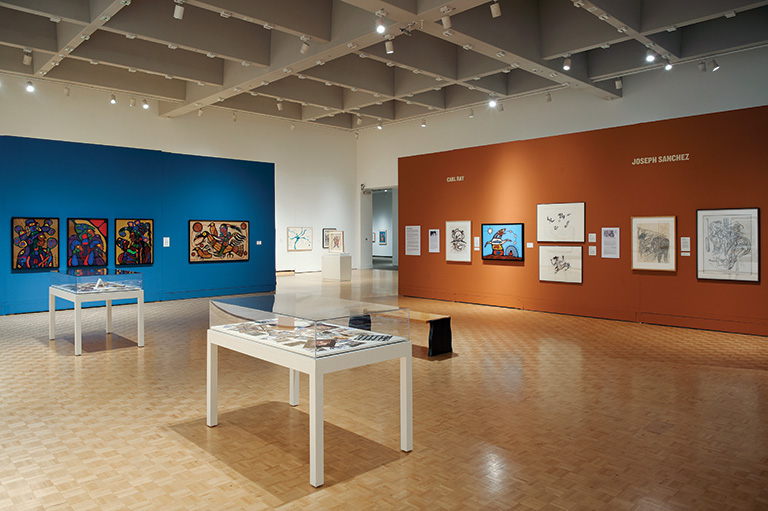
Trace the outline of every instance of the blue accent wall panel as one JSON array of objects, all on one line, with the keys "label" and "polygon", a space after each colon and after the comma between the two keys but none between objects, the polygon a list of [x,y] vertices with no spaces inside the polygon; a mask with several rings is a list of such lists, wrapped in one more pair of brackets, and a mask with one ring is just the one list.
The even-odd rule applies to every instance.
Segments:
[{"label": "blue accent wall panel", "polygon": [[[0,137],[0,238],[7,247],[0,251],[0,314],[6,314],[47,310],[48,272],[11,271],[11,217],[59,217],[60,238],[59,255],[61,272],[66,269],[66,218],[80,217],[107,218],[109,222],[108,260],[110,269],[115,267],[114,218],[154,218],[154,262],[152,266],[124,267],[144,273],[145,301],[275,291],[275,231],[274,164],[175,154],[156,151],[12,137]],[[188,222],[192,220],[246,220],[250,222],[250,259],[241,262],[189,263]],[[170,247],[163,248],[163,237],[170,237]],[[59,308],[69,303],[58,301]]]}]

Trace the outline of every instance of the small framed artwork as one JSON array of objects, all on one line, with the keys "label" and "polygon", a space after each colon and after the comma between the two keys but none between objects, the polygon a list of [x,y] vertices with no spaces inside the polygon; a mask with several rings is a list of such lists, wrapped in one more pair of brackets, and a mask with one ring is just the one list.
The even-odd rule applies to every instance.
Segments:
[{"label": "small framed artwork", "polygon": [[620,228],[616,227],[609,227],[601,229],[601,258],[613,258],[618,259],[620,256]]},{"label": "small framed artwork", "polygon": [[585,202],[563,203],[537,204],[537,241],[542,242],[585,242]]},{"label": "small framed artwork", "polygon": [[446,221],[446,261],[461,262],[471,262],[471,248],[470,244],[471,232],[471,221]]},{"label": "small framed artwork", "polygon": [[336,228],[324,228],[322,229],[322,233],[323,239],[322,248],[330,248],[330,241],[329,236],[330,232],[335,231],[336,231]]},{"label": "small framed artwork", "polygon": [[248,221],[190,220],[188,225],[189,229],[189,262],[193,263],[204,262],[232,262],[249,260],[249,247],[250,233]]},{"label": "small framed artwork", "polygon": [[287,227],[287,237],[288,251],[311,251],[313,247],[313,227]]},{"label": "small framed artwork", "polygon": [[331,231],[329,234],[329,253],[344,253],[344,231]]},{"label": "small framed artwork", "polygon": [[149,265],[153,264],[153,238],[154,232],[153,223],[153,219],[115,219],[115,262],[116,266],[131,265]]},{"label": "small framed artwork", "polygon": [[676,216],[661,216],[657,217],[632,217],[632,270],[676,271],[676,249],[675,245],[676,233]]},{"label": "small framed artwork", "polygon": [[380,230],[379,232],[378,241],[379,245],[386,245],[387,243],[387,231],[385,230]]},{"label": "small framed artwork", "polygon": [[506,224],[482,224],[481,255],[483,260],[518,261],[524,261],[524,225],[521,223],[508,223]]},{"label": "small framed artwork", "polygon": [[108,262],[107,242],[108,238],[108,220],[101,218],[68,218],[67,223],[67,267],[93,267],[106,266]]},{"label": "small framed artwork", "polygon": [[27,217],[12,217],[11,222],[11,247],[12,251],[11,264],[12,270],[54,269],[59,267],[59,219],[46,217],[31,218]]},{"label": "small framed artwork", "polygon": [[582,246],[567,246],[539,245],[539,280],[544,281],[568,283],[582,283]]},{"label": "small framed artwork", "polygon": [[759,282],[760,243],[759,236],[759,207],[737,209],[697,210],[697,275],[699,279],[733,280]]}]

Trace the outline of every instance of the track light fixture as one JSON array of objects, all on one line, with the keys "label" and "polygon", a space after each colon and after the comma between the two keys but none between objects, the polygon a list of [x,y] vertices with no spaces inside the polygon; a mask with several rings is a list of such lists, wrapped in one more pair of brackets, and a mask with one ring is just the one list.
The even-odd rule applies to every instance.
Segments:
[{"label": "track light fixture", "polygon": [[380,130],[384,129],[383,128],[382,124],[380,121],[377,125],[377,129]]},{"label": "track light fixture", "polygon": [[114,104],[113,105],[117,103],[115,94],[111,94],[110,99],[110,104]]},{"label": "track light fixture", "polygon": [[713,72],[718,70],[720,67],[718,63],[713,59],[709,61],[708,66],[709,71]]},{"label": "track light fixture", "polygon": [[197,115],[198,117],[202,117],[203,115],[203,110],[201,107],[199,110],[198,108]]},{"label": "track light fixture", "polygon": [[497,0],[490,4],[490,9],[492,17],[493,18],[497,18],[501,16],[501,8]]},{"label": "track light fixture", "polygon": [[649,49],[648,50],[646,56],[646,62],[651,63],[655,61],[656,59],[656,54],[653,50]]},{"label": "track light fixture", "polygon": [[497,104],[498,104],[495,98],[491,98],[488,103],[488,106],[491,108],[496,108]]},{"label": "track light fixture", "polygon": [[237,112],[233,111],[232,114],[232,120],[233,122],[237,122]]},{"label": "track light fixture", "polygon": [[563,64],[563,70],[565,71],[569,71],[571,68],[572,60],[570,56],[566,56],[564,59]]},{"label": "track light fixture", "polygon": [[392,36],[389,36],[385,42],[385,50],[387,54],[393,54],[394,52],[394,47],[392,39]]},{"label": "track light fixture", "polygon": [[424,128],[427,126],[426,119],[423,119],[421,123],[421,127]]},{"label": "track light fixture", "polygon": [[552,98],[551,93],[547,93],[546,96],[546,101],[547,103],[551,103],[552,102]]},{"label": "track light fixture", "polygon": [[26,84],[26,91],[29,92],[33,92],[36,90],[32,81],[27,81]]},{"label": "track light fixture", "polygon": [[174,11],[173,16],[175,19],[182,20],[184,16],[185,7],[183,6],[184,0],[174,0],[176,4],[174,8]]},{"label": "track light fixture", "polygon": [[303,55],[307,54],[310,48],[310,45],[308,44],[309,38],[308,36],[302,35],[300,39],[301,39],[302,43],[300,49],[300,53]]},{"label": "track light fixture", "polygon": [[621,90],[623,87],[623,81],[621,77],[615,79],[615,87],[617,90]]},{"label": "track light fixture", "polygon": [[469,117],[470,119],[474,118],[474,110],[472,109],[470,109]]},{"label": "track light fixture", "polygon": [[282,100],[278,99],[277,102],[277,110],[279,111],[283,111],[284,107]]},{"label": "track light fixture", "polygon": [[32,64],[32,50],[27,48],[26,47],[23,51],[24,53],[22,61],[23,65],[28,66]]},{"label": "track light fixture", "polygon": [[356,121],[356,125],[361,125],[363,120],[361,116],[359,115],[357,115]]},{"label": "track light fixture", "polygon": [[145,98],[142,102],[142,108],[145,110],[149,109],[149,105],[147,100]]},{"label": "track light fixture", "polygon": [[698,70],[703,73],[707,71],[706,65],[703,61],[698,64]]},{"label": "track light fixture", "polygon": [[452,23],[451,19],[449,15],[446,15],[441,17],[441,21],[442,25],[445,30],[452,28]]},{"label": "track light fixture", "polygon": [[667,60],[665,65],[664,68],[667,72],[668,71],[672,70],[673,66],[674,65],[670,62],[672,61]]},{"label": "track light fixture", "polygon": [[129,102],[129,106],[131,107],[135,107],[136,105],[136,99],[132,97]]},{"label": "track light fixture", "polygon": [[65,86],[64,89],[64,95],[65,97],[69,97],[70,95],[70,88],[67,86]]},{"label": "track light fixture", "polygon": [[377,17],[375,24],[377,34],[383,34],[386,30],[383,19],[386,16],[387,12],[381,9],[377,11],[374,13]]}]

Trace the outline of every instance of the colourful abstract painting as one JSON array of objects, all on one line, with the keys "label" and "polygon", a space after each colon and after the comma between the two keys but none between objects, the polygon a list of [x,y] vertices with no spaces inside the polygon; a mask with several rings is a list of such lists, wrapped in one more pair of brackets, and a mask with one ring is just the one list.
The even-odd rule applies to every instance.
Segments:
[{"label": "colourful abstract painting", "polygon": [[189,262],[220,262],[247,261],[249,257],[249,221],[203,221],[189,220]]},{"label": "colourful abstract painting", "polygon": [[482,224],[482,244],[481,249],[482,259],[489,260],[518,261],[524,261],[524,232],[522,223],[515,223],[511,224]]},{"label": "colourful abstract painting", "polygon": [[115,219],[115,231],[116,235],[115,240],[116,247],[115,262],[116,266],[129,265],[149,265],[153,264],[153,244],[154,224],[152,219]]},{"label": "colourful abstract painting", "polygon": [[78,218],[74,219],[70,218],[67,222],[67,267],[91,267],[106,266],[108,262],[107,255],[108,223],[107,219]]},{"label": "colourful abstract painting", "polygon": [[13,270],[55,268],[59,268],[59,218],[37,218],[15,217],[11,219],[12,255],[11,262]]}]

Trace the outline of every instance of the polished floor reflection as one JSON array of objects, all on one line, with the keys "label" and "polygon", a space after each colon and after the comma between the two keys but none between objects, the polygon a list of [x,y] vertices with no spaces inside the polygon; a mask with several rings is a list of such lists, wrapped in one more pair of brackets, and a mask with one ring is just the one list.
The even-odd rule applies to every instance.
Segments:
[{"label": "polished floor reflection", "polygon": [[246,356],[220,350],[219,427],[205,426],[205,339],[209,300],[199,299],[146,304],[146,348],[136,348],[135,305],[115,307],[112,336],[104,334],[104,308],[84,310],[83,357],[73,357],[73,312],[57,313],[57,341],[48,342],[46,313],[0,317],[0,510],[321,510],[414,509],[443,510],[768,510],[768,338],[556,315],[396,296],[397,271],[354,271],[352,283],[324,282],[317,273],[278,278],[279,289],[398,305],[452,316],[454,354],[426,358],[427,325],[414,323],[414,452],[399,451],[398,362],[394,361],[331,374],[325,379],[325,487],[309,486],[307,378],[301,378],[302,402],[296,409],[288,406],[288,371]]}]

